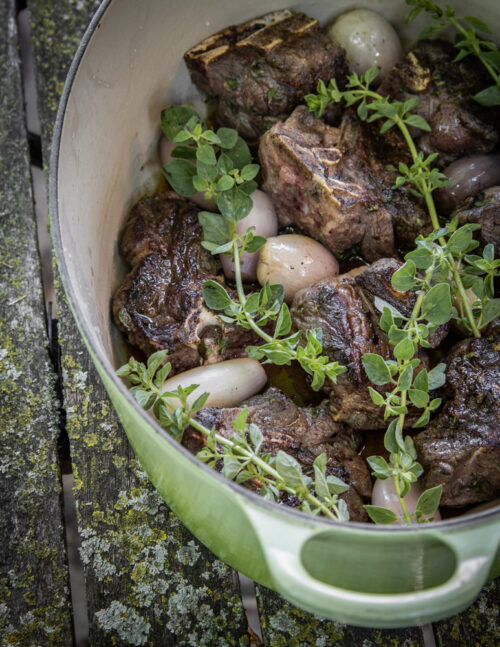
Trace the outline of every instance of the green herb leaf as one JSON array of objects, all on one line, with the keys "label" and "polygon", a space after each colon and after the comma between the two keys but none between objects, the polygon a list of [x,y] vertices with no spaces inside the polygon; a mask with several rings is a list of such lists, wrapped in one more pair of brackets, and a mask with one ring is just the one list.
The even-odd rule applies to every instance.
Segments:
[{"label": "green herb leaf", "polygon": [[444,363],[440,363],[428,372],[428,387],[430,391],[437,389],[444,385],[446,380],[445,369],[446,371],[446,366]]},{"label": "green herb leaf", "polygon": [[241,169],[252,161],[252,157],[248,146],[244,140],[239,136],[236,143],[233,147],[229,149],[225,149],[226,155],[230,158],[233,163],[235,168]]},{"label": "green herb leaf", "polygon": [[407,125],[417,128],[426,132],[430,132],[431,128],[425,119],[419,115],[415,114],[407,116],[404,120]]},{"label": "green herb leaf", "polygon": [[395,522],[398,518],[396,514],[391,510],[377,506],[371,505],[363,505],[364,508],[371,519],[371,520],[377,524],[391,524]]},{"label": "green herb leaf", "polygon": [[184,105],[179,105],[175,106],[171,106],[162,111],[161,120],[162,131],[169,140],[173,141],[178,132],[184,129],[189,120],[193,118],[200,122],[200,119],[195,110],[188,106]]},{"label": "green herb leaf", "polygon": [[429,396],[427,392],[419,389],[410,389],[408,393],[410,400],[415,407],[420,408],[425,408],[429,401]]},{"label": "green herb leaf", "polygon": [[448,322],[452,315],[452,303],[449,283],[439,283],[431,288],[425,295],[422,302],[422,316],[428,320],[433,325],[438,326]]},{"label": "green herb leaf", "polygon": [[198,160],[204,164],[211,166],[215,166],[217,162],[214,150],[212,146],[208,144],[204,144],[199,146],[196,152],[196,156],[197,160]]},{"label": "green herb leaf", "polygon": [[217,310],[223,310],[233,303],[231,298],[223,286],[219,283],[212,280],[204,281],[203,288],[203,294],[205,302],[210,309]]},{"label": "green herb leaf", "polygon": [[301,467],[297,460],[280,449],[277,454],[275,466],[280,475],[288,485],[294,488],[300,487],[303,483],[303,476]]},{"label": "green herb leaf", "polygon": [[500,105],[500,88],[495,85],[493,85],[475,94],[472,98],[481,105],[488,107]]},{"label": "green herb leaf", "polygon": [[362,358],[362,362],[366,373],[371,382],[377,385],[384,385],[392,380],[391,373],[384,359],[380,355],[372,353],[365,353]]},{"label": "green herb leaf", "polygon": [[213,243],[217,246],[223,244],[230,239],[230,232],[228,224],[221,215],[205,211],[198,212],[198,218],[203,230],[205,242],[206,241]]},{"label": "green herb leaf", "polygon": [[500,298],[492,299],[487,301],[482,310],[483,320],[483,324],[485,325],[492,321],[496,318],[500,316]]},{"label": "green herb leaf", "polygon": [[472,16],[465,16],[464,18],[471,26],[480,31],[490,34],[492,33],[490,29],[483,21],[476,17]]},{"label": "green herb leaf", "polygon": [[226,149],[233,149],[237,145],[238,139],[238,132],[234,129],[222,127],[217,130],[217,135],[219,139],[221,148]]},{"label": "green herb leaf", "polygon": [[373,471],[374,476],[383,480],[391,476],[392,472],[390,466],[384,458],[380,456],[372,456],[367,458],[367,462]]},{"label": "green herb leaf", "polygon": [[439,505],[442,493],[442,485],[438,485],[438,486],[428,489],[422,493],[418,500],[416,510],[417,515],[425,516],[434,514]]},{"label": "green herb leaf", "polygon": [[403,361],[412,359],[416,351],[414,342],[407,338],[404,338],[396,345],[393,351],[394,357],[399,360]]},{"label": "green herb leaf", "polygon": [[392,276],[391,281],[393,287],[398,291],[405,292],[411,289],[417,284],[415,280],[416,267],[414,262],[410,259],[405,262]]},{"label": "green herb leaf", "polygon": [[175,160],[162,167],[168,181],[176,192],[183,196],[188,197],[197,192],[193,184],[193,179],[197,172],[196,167],[190,162],[186,160]]}]

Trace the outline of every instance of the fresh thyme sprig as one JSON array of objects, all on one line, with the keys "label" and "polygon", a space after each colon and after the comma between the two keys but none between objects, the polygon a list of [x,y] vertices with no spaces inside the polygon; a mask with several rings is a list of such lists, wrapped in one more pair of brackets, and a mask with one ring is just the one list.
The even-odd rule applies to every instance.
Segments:
[{"label": "fresh thyme sprig", "polygon": [[410,23],[423,11],[428,13],[436,20],[424,28],[419,34],[418,40],[432,38],[448,27],[454,27],[458,32],[454,44],[459,51],[454,61],[459,61],[469,55],[474,55],[479,59],[495,83],[472,97],[481,105],[488,106],[500,105],[500,52],[497,45],[493,41],[480,39],[475,31],[478,30],[486,34],[492,33],[488,26],[481,20],[473,16],[460,17],[456,16],[455,11],[447,4],[445,10],[431,0],[406,0],[407,5],[414,6],[405,22]]},{"label": "fresh thyme sprig", "polygon": [[[434,231],[439,233],[438,241],[446,254],[446,241],[440,233],[441,229],[432,193],[437,188],[449,185],[449,180],[443,173],[430,166],[437,155],[431,155],[425,158],[422,152],[418,152],[408,127],[418,128],[429,132],[430,126],[422,117],[411,112],[418,104],[418,99],[414,98],[404,102],[392,101],[373,90],[369,86],[378,73],[378,68],[372,67],[361,77],[354,73],[349,76],[345,91],[340,91],[334,78],[330,81],[328,87],[322,81],[318,81],[317,94],[310,94],[305,97],[309,110],[319,117],[327,105],[345,100],[347,106],[357,104],[357,114],[363,121],[372,122],[384,119],[380,132],[383,134],[396,125],[407,144],[413,163],[410,167],[401,161],[398,168],[400,174],[395,181],[395,189],[407,184],[411,192],[424,199]],[[447,258],[451,279],[450,283],[453,294],[460,304],[460,310],[466,314],[464,318],[466,327],[476,338],[480,337],[480,332],[462,281],[462,275],[452,254],[448,253]]]},{"label": "fresh thyme sprig", "polygon": [[207,401],[208,393],[201,394],[191,406],[188,402],[188,396],[200,386],[195,384],[185,388],[179,385],[175,391],[163,392],[162,386],[171,369],[170,363],[165,363],[168,351],[162,350],[150,355],[146,365],[131,357],[128,363],[118,369],[117,374],[132,383],[131,393],[144,409],[152,410],[163,428],[180,443],[189,425],[205,436],[207,445],[197,453],[198,458],[215,469],[221,463],[224,476],[241,484],[250,481],[259,488],[260,495],[275,502],[283,492],[295,497],[301,502],[301,509],[313,515],[323,515],[331,519],[345,521],[349,519],[347,504],[338,496],[348,490],[348,485],[333,475],[326,475],[327,458],[325,453],[320,454],[313,463],[314,478],[304,473],[300,464],[295,458],[281,450],[275,456],[261,452],[263,434],[255,424],[247,424],[248,410],[244,407],[233,422],[234,436],[227,438],[200,423],[195,416]]},{"label": "fresh thyme sprig", "polygon": [[[301,331],[290,334],[292,325],[288,306],[283,302],[284,292],[282,285],[264,285],[260,291],[245,294],[241,273],[241,254],[257,252],[267,240],[255,235],[252,226],[242,235],[238,235],[235,224],[250,213],[253,203],[250,194],[258,187],[253,179],[259,172],[259,165],[253,164],[248,147],[235,130],[221,127],[215,132],[206,128],[195,111],[187,106],[173,106],[162,112],[162,126],[164,134],[178,145],[172,152],[172,156],[181,157],[165,165],[164,170],[171,185],[181,195],[188,196],[203,190],[207,199],[214,198],[220,213],[201,211],[198,216],[204,232],[202,245],[214,255],[223,254],[231,255],[234,263],[237,299],[232,298],[225,288],[216,281],[206,281],[204,285],[204,299],[209,308],[220,311],[222,320],[253,330],[265,343],[247,348],[248,357],[279,365],[289,365],[296,360],[312,378],[312,389],[319,390],[327,378],[334,381],[346,368],[322,355],[322,334],[320,328],[307,333],[304,345]],[[263,329],[271,322],[275,322],[273,335]]]}]

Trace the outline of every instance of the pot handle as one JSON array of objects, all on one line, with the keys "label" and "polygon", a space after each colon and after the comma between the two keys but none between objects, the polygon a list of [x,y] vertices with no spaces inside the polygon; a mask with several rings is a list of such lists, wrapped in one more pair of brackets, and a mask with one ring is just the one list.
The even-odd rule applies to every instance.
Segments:
[{"label": "pot handle", "polygon": [[[498,521],[482,523],[480,527],[464,528],[422,529],[417,536],[426,535],[427,545],[432,544],[431,550],[440,547],[454,554],[456,566],[450,577],[439,585],[429,588],[402,593],[366,593],[325,583],[310,573],[304,563],[304,548],[309,541],[320,537],[331,543],[348,542],[360,537],[365,550],[370,551],[370,538],[380,540],[380,532],[385,533],[388,538],[396,533],[382,530],[372,531],[353,526],[353,530],[340,526],[322,529],[303,520],[285,532],[282,519],[277,514],[247,503],[245,509],[259,538],[274,589],[295,604],[312,613],[344,623],[375,628],[392,628],[423,624],[448,617],[463,610],[475,600],[487,579],[498,548],[499,534]],[[407,532],[399,532],[403,549]],[[363,574],[360,570],[358,580],[363,587]],[[388,571],[388,582],[392,577]],[[325,562],[325,571],[329,568]]]}]

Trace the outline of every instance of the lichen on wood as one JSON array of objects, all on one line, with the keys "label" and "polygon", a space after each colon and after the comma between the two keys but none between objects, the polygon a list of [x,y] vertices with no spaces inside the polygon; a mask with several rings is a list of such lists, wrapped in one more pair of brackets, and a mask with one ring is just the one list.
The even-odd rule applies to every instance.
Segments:
[{"label": "lichen on wood", "polygon": [[259,615],[262,629],[263,644],[267,647],[305,647],[311,645],[318,647],[424,647],[422,633],[419,628],[398,629],[390,630],[360,628],[321,618],[299,609],[285,600],[278,594],[262,586],[256,586]]},{"label": "lichen on wood", "polygon": [[0,73],[3,88],[0,104],[0,433],[1,452],[0,457],[0,597],[0,644],[5,645],[51,645],[58,647],[72,644],[71,625],[71,610],[61,514],[61,491],[57,452],[58,418],[57,402],[54,389],[55,379],[48,353],[29,166],[20,75],[14,1],[0,3]]}]

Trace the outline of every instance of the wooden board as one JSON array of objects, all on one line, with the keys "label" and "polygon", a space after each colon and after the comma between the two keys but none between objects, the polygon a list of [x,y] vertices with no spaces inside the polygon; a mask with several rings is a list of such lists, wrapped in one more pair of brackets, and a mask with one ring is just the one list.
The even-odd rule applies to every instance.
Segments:
[{"label": "wooden board", "polygon": [[[82,557],[87,595],[91,646],[104,645],[248,645],[249,641],[237,574],[202,546],[179,522],[154,490],[134,456],[66,305],[62,291],[58,288],[61,361],[64,379],[67,428],[70,440]],[[78,1],[78,12],[71,1],[33,0],[30,4],[42,133],[42,146],[45,163],[48,158],[55,112],[65,73],[85,27],[98,3],[94,1]]]},{"label": "wooden board", "polygon": [[0,108],[0,455],[0,644],[5,645],[50,645],[61,647],[72,645],[71,610],[61,514],[61,491],[57,444],[59,432],[55,377],[49,357],[35,225],[18,51],[15,3],[3,1],[0,5],[0,76],[2,83]]},{"label": "wooden board", "polygon": [[314,645],[318,647],[389,647],[423,647],[422,631],[418,628],[413,628],[394,630],[384,630],[360,628],[324,619],[301,610],[289,603],[276,593],[264,587],[257,586],[258,607],[262,631],[263,644],[267,647],[303,647],[307,645]]}]

